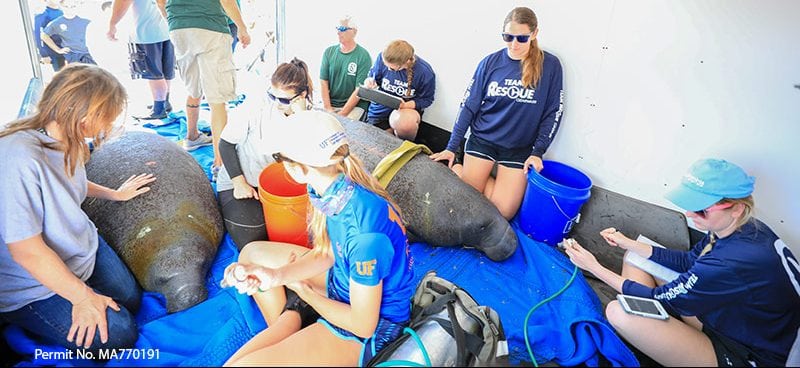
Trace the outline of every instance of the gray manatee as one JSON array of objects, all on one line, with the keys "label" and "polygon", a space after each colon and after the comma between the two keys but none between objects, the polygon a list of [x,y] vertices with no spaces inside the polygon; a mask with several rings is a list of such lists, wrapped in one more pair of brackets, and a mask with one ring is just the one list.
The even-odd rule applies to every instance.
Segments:
[{"label": "gray manatee", "polygon": [[[444,164],[430,160],[424,153],[412,158],[397,174],[386,188],[401,209],[410,239],[414,241],[423,241],[434,246],[458,246],[463,245],[476,248],[495,261],[500,261],[512,256],[519,242],[509,223],[486,197],[464,182]],[[402,140],[368,124],[337,116],[343,125],[349,138],[351,151],[363,161],[367,169],[372,171],[382,158],[401,145]]]},{"label": "gray manatee", "polygon": [[158,179],[150,184],[151,191],[125,202],[118,202],[89,198],[81,205],[103,237],[127,265],[143,289],[162,293],[166,298],[168,312],[180,311],[206,300],[205,278],[224,232],[221,216],[209,180],[195,159],[174,142],[156,134],[145,132],[127,132],[120,137],[106,143],[93,152],[86,166],[88,180],[115,189],[132,175],[152,172]]}]

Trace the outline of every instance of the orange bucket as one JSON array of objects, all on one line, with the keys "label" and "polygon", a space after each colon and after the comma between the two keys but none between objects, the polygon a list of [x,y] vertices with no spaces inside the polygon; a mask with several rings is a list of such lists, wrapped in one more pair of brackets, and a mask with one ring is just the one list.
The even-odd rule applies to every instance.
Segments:
[{"label": "orange bucket", "polygon": [[259,177],[259,196],[262,206],[268,234],[270,241],[285,242],[310,247],[307,229],[307,211],[309,200],[306,186],[295,182],[287,172],[282,163],[272,163],[263,170]]}]

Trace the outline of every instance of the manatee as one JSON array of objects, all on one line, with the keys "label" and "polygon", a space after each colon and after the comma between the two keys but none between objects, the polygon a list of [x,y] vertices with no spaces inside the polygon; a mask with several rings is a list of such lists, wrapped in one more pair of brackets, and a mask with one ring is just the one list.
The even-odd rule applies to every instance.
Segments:
[{"label": "manatee", "polygon": [[86,166],[88,180],[115,189],[132,175],[152,172],[158,179],[150,185],[151,191],[125,202],[118,202],[89,198],[81,205],[103,237],[127,265],[143,289],[161,293],[166,297],[168,312],[182,311],[208,298],[205,283],[206,276],[224,232],[222,220],[209,180],[195,159],[174,142],[156,134],[145,132],[127,132],[118,138],[105,143],[92,153]]},{"label": "manatee", "polygon": [[[402,212],[410,240],[415,241],[423,241],[434,246],[464,246],[477,248],[494,261],[504,260],[513,254],[518,244],[517,236],[507,221],[487,198],[462,180],[444,164],[430,160],[425,154],[414,156],[397,174],[386,188]],[[351,151],[363,161],[367,169],[372,171],[382,158],[401,145],[402,140],[368,124],[337,116],[343,125],[349,138]]]}]

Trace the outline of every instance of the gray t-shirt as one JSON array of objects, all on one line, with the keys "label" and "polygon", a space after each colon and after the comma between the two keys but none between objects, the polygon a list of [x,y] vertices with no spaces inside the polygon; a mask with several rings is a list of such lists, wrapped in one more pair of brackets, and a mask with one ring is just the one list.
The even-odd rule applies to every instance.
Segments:
[{"label": "gray t-shirt", "polygon": [[[287,119],[284,114],[276,109],[273,103],[261,101],[253,101],[257,106],[249,106],[243,105],[230,112],[228,123],[221,133],[221,138],[230,143],[235,144],[241,168],[247,182],[254,188],[258,188],[260,174],[266,166],[274,162],[272,155],[278,146],[274,139],[276,130],[280,129],[281,124],[286,124]],[[217,192],[233,189],[233,182],[224,167],[220,172],[217,181]]]},{"label": "gray t-shirt", "polygon": [[0,167],[3,173],[0,177],[0,263],[0,312],[9,312],[20,308],[32,302],[48,298],[55,293],[35,279],[11,257],[8,245],[41,234],[45,242],[64,262],[77,277],[84,281],[90,277],[94,269],[98,244],[98,237],[96,227],[80,207],[87,195],[88,185],[85,168],[81,162],[76,169],[74,176],[70,177],[65,173],[63,152],[44,147],[42,142],[56,142],[51,138],[34,130],[25,130],[0,138]]}]

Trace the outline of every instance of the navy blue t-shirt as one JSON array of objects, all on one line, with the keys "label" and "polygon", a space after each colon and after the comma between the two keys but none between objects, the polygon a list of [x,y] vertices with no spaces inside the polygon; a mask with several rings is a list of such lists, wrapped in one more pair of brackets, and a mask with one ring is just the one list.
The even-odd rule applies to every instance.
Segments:
[{"label": "navy blue t-shirt", "polygon": [[697,317],[707,327],[750,348],[759,366],[783,366],[800,326],[800,271],[797,259],[783,241],[765,224],[755,219],[727,237],[717,239],[710,252],[700,257],[703,248],[711,241],[708,235],[688,252],[653,247],[651,260],[681,273],[677,279],[660,287],[650,288],[627,279],[622,286],[624,294],[656,299],[680,315]]},{"label": "navy blue t-shirt", "polygon": [[72,18],[67,18],[62,16],[52,21],[45,27],[44,32],[51,37],[55,35],[60,36],[62,40],[61,47],[68,47],[71,49],[70,53],[75,54],[88,54],[89,52],[86,42],[86,31],[90,20],[76,16]]},{"label": "navy blue t-shirt", "polygon": [[[404,228],[398,215],[387,201],[355,183],[352,196],[339,213],[327,217],[327,225],[335,260],[331,273],[331,282],[343,302],[350,303],[350,281],[372,287],[382,281],[382,298],[380,310],[380,317],[396,323],[406,322],[410,319],[411,301],[415,288],[411,266],[410,250]],[[334,190],[345,179],[341,178],[328,189]]]},{"label": "navy blue t-shirt", "polygon": [[[435,74],[431,66],[419,56],[415,55],[415,62],[413,66],[413,78],[410,87],[408,85],[408,71],[405,69],[398,71],[392,71],[384,64],[381,53],[377,57],[372,67],[369,72],[368,76],[374,79],[379,89],[383,91],[401,98],[405,101],[415,101],[415,109],[422,115],[425,109],[433,103],[435,91]],[[368,112],[368,119],[387,119],[393,110],[386,106],[374,102],[370,104]],[[410,93],[406,95],[407,88],[411,88]]]},{"label": "navy blue t-shirt", "polygon": [[546,151],[558,130],[563,108],[562,68],[559,59],[550,53],[544,52],[543,68],[541,77],[536,88],[527,88],[522,85],[521,61],[510,59],[505,48],[486,56],[479,64],[467,89],[447,147],[452,152],[457,152],[468,127],[476,137],[508,149],[531,148],[531,155],[541,157]]}]

